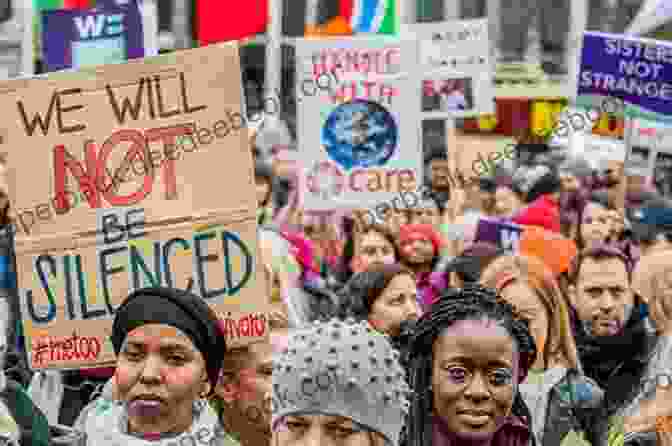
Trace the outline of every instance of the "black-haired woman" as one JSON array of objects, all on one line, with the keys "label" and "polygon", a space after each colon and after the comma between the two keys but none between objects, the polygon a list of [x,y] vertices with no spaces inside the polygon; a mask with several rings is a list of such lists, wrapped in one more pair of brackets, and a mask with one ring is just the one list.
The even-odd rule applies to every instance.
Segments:
[{"label": "black-haired woman", "polygon": [[117,310],[112,328],[111,342],[118,357],[112,392],[116,398],[100,398],[86,416],[79,420],[79,427],[86,433],[88,446],[147,446],[153,444],[200,444],[210,446],[220,446],[237,444],[221,428],[217,415],[205,399],[216,386],[225,352],[225,339],[216,315],[201,298],[185,291],[166,288],[143,288],[132,293]]},{"label": "black-haired woman", "polygon": [[530,424],[530,413],[518,391],[518,386],[525,378],[537,355],[536,346],[526,321],[518,316],[511,306],[490,290],[476,285],[469,285],[465,288],[447,292],[419,321],[411,343],[410,370],[410,385],[414,392],[407,433],[407,446],[454,446],[466,444],[497,446],[526,446],[535,444]]},{"label": "black-haired woman", "polygon": [[418,304],[415,278],[413,272],[398,264],[374,264],[362,272],[355,274],[340,291],[340,304],[339,317],[344,318],[351,317],[359,321],[367,321],[380,332],[390,336],[393,344],[402,354],[402,364],[405,359],[407,351],[407,341],[416,321],[421,314],[421,310]]}]

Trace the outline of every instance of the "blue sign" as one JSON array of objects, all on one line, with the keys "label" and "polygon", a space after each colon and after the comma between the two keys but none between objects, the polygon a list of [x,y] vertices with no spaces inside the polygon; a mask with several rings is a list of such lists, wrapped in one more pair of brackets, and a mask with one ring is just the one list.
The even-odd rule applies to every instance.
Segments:
[{"label": "blue sign", "polygon": [[672,43],[603,33],[588,33],[584,34],[578,83],[578,95],[593,95],[619,98],[629,105],[638,107],[643,111],[672,116]]},{"label": "blue sign", "polygon": [[102,7],[86,10],[61,10],[43,11],[42,16],[42,29],[44,60],[48,71],[55,71],[64,69],[123,62],[129,59],[144,57],[144,42],[141,16],[136,0],[129,0],[125,2],[102,2]]}]

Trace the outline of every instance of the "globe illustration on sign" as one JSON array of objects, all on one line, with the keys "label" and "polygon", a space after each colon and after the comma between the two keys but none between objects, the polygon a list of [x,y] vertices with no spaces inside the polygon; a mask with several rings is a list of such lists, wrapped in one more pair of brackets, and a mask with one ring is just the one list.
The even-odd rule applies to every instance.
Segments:
[{"label": "globe illustration on sign", "polygon": [[328,116],[322,131],[321,141],[331,159],[347,170],[357,167],[374,167],[384,165],[393,155],[398,143],[398,127],[393,117],[387,110],[377,103],[358,99],[338,105]]}]

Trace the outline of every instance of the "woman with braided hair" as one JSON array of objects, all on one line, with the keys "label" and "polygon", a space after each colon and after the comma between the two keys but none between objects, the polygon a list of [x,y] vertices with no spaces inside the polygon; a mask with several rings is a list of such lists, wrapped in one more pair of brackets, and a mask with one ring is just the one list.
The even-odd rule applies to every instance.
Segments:
[{"label": "woman with braided hair", "polygon": [[462,289],[448,291],[419,321],[413,338],[410,359],[410,384],[414,394],[412,399],[407,430],[407,446],[454,446],[466,444],[484,446],[527,446],[536,444],[530,425],[530,413],[518,391],[518,384],[525,380],[528,371],[536,359],[537,349],[526,320],[520,317],[511,306],[489,289],[471,284]]}]

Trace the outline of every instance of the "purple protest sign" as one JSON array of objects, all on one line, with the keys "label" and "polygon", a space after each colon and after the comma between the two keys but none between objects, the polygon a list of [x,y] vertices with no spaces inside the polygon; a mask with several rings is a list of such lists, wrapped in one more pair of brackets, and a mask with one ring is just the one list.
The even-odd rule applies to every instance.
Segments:
[{"label": "purple protest sign", "polygon": [[475,240],[477,242],[487,242],[512,252],[517,252],[523,228],[517,224],[509,223],[503,221],[485,218],[481,218],[478,223]]},{"label": "purple protest sign", "polygon": [[584,34],[578,83],[578,95],[598,95],[619,98],[631,106],[636,106],[645,111],[666,115],[672,114],[672,43],[612,34],[588,32]]},{"label": "purple protest sign", "polygon": [[136,0],[131,0],[124,3],[114,4],[110,1],[104,3],[95,9],[81,10],[55,10],[42,12],[42,43],[44,61],[48,71],[52,71],[96,65],[124,62],[129,59],[144,57],[144,42],[142,20]]}]

